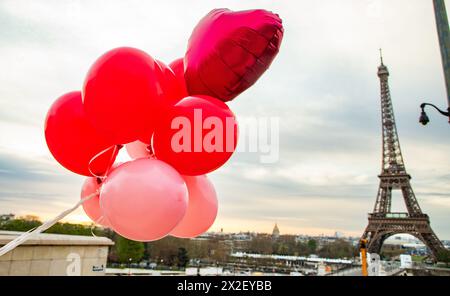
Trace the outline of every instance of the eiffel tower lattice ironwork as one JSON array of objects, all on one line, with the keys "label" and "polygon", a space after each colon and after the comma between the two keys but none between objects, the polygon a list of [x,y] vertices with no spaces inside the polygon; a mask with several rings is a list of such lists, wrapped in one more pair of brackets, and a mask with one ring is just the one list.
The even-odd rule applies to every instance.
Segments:
[{"label": "eiffel tower lattice ironwork", "polygon": [[[411,186],[410,181],[411,177],[406,171],[400,147],[388,82],[389,72],[387,68],[383,63],[383,59],[381,55],[381,64],[378,69],[378,76],[380,80],[381,94],[382,132],[383,143],[382,152],[382,170],[379,176],[380,182],[377,198],[373,212],[369,214],[368,225],[362,237],[368,240],[367,248],[370,253],[380,253],[383,241],[392,235],[401,233],[413,235],[422,241],[430,250],[435,260],[439,250],[444,247],[442,243],[435,234],[430,225],[430,221],[428,215],[423,213],[419,205]],[[393,190],[400,190],[402,194],[406,206],[407,212],[403,213],[395,213],[391,212],[392,194]]]}]

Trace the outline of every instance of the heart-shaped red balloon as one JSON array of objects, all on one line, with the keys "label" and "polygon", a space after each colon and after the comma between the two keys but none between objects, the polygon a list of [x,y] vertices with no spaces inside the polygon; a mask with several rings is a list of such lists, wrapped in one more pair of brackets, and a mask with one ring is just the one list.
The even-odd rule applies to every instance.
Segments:
[{"label": "heart-shaped red balloon", "polygon": [[218,98],[224,101],[230,101],[255,83],[258,79],[268,68],[279,51],[283,35],[282,21],[277,15],[265,10],[251,10],[234,12],[227,9],[214,9],[201,20],[195,28],[189,40],[187,51],[184,59],[186,84],[190,95],[202,94]]}]

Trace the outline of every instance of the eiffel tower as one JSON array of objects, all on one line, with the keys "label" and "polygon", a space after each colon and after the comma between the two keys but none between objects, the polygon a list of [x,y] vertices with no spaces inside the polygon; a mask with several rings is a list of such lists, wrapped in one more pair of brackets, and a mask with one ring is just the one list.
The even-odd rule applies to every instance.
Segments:
[{"label": "eiffel tower", "polygon": [[[410,182],[411,177],[406,171],[400,147],[389,88],[388,79],[389,73],[388,69],[383,63],[383,58],[381,55],[381,64],[378,68],[378,76],[380,80],[381,94],[382,136],[383,140],[382,153],[382,170],[379,176],[380,181],[377,198],[373,212],[369,214],[368,223],[362,238],[367,240],[367,248],[370,253],[380,253],[382,245],[385,239],[395,234],[410,234],[421,240],[431,251],[433,259],[436,259],[438,251],[444,247],[431,228],[428,215],[423,213],[414,194]],[[392,194],[393,190],[400,190],[402,194],[406,206],[407,212],[403,213],[397,213],[391,212],[391,208]]]}]

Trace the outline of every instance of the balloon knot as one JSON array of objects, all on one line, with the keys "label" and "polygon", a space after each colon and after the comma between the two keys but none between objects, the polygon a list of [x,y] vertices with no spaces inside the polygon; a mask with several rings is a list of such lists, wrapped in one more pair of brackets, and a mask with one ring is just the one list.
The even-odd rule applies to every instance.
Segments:
[{"label": "balloon knot", "polygon": [[151,145],[148,145],[146,148],[146,149],[150,155],[154,155],[154,153]]}]

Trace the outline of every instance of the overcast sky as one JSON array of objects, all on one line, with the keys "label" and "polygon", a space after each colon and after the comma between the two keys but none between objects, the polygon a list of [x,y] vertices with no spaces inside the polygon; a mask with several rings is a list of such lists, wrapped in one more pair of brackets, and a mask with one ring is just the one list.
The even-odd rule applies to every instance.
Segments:
[{"label": "overcast sky", "polygon": [[[210,175],[219,195],[219,215],[211,230],[271,232],[274,222],[278,223],[281,233],[332,234],[337,231],[350,235],[361,235],[367,223],[367,213],[372,211],[375,201],[381,164],[381,138],[379,82],[376,73],[379,62],[378,48],[383,47],[385,65],[389,66],[391,91],[403,154],[408,172],[412,175],[412,185],[423,211],[431,216],[432,227],[441,239],[450,239],[450,128],[445,118],[430,110],[431,122],[426,128],[418,124],[419,106],[424,99],[446,109],[445,91],[433,11],[432,1],[412,0],[191,1],[0,1],[0,169],[0,213],[34,214],[46,219],[73,205],[78,199],[83,177],[74,174],[61,167],[52,157],[46,146],[44,135],[44,121],[47,110],[55,99],[65,92],[80,89],[90,64],[105,51],[120,46],[134,46],[167,63],[183,55],[190,33],[200,18],[214,8],[225,7],[235,10],[262,8],[278,13],[284,22],[285,34],[280,52],[270,68],[256,84],[229,104],[237,116],[280,117],[280,160],[273,164],[261,164],[256,153],[238,153],[223,167]],[[79,210],[66,219],[70,221],[86,221],[83,211]],[[394,195],[394,209],[402,210],[399,195]]]}]

